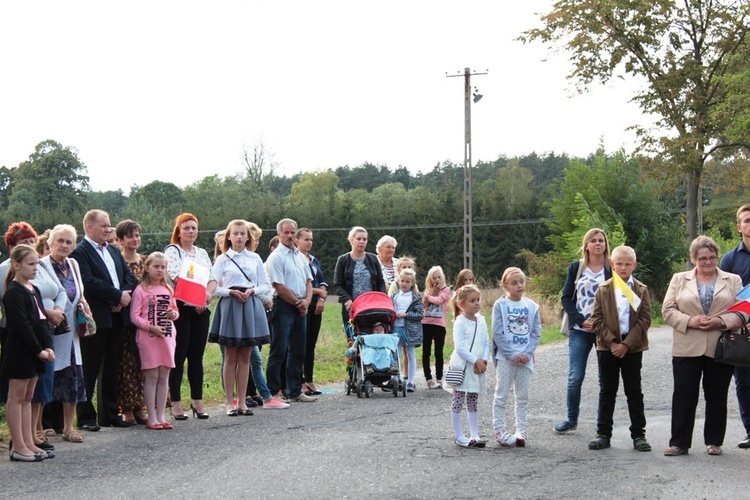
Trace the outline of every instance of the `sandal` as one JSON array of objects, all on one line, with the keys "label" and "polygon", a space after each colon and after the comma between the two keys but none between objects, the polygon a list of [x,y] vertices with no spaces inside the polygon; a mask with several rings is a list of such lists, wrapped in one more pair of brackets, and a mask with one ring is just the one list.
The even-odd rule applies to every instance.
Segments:
[{"label": "sandal", "polygon": [[687,455],[689,450],[688,449],[684,449],[676,446],[669,446],[664,452],[664,456],[674,456]]},{"label": "sandal", "polygon": [[610,439],[603,435],[597,435],[594,440],[593,440],[588,444],[588,448],[592,450],[599,450],[611,447],[610,446]]},{"label": "sandal", "polygon": [[84,441],[84,436],[77,431],[73,430],[69,432],[63,432],[62,436],[63,440],[70,442],[76,443],[80,443]]},{"label": "sandal", "polygon": [[634,450],[644,452],[648,452],[652,450],[651,444],[649,444],[644,436],[633,438],[633,446]]},{"label": "sandal", "polygon": [[707,445],[707,454],[717,456],[722,454],[722,450],[720,446],[712,445]]}]

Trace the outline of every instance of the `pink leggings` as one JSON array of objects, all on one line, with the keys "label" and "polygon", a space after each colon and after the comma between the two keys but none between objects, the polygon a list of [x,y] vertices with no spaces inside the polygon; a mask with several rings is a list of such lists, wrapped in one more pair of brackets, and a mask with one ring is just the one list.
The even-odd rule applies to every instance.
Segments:
[{"label": "pink leggings", "polygon": [[478,393],[453,390],[453,398],[451,408],[452,413],[460,413],[466,399],[467,412],[477,412]]}]

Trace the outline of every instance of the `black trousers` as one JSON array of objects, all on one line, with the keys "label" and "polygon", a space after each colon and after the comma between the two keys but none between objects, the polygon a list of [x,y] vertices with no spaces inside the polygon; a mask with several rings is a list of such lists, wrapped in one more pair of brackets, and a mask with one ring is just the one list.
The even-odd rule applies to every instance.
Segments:
[{"label": "black trousers", "polygon": [[631,438],[644,437],[645,433],[646,422],[641,382],[642,352],[634,353],[629,353],[623,358],[616,357],[609,351],[597,351],[600,387],[597,426],[597,433],[611,439],[613,427],[613,417],[620,376],[622,376],[624,390],[627,402],[631,424],[630,429]]},{"label": "black trousers", "polygon": [[[118,379],[123,330],[122,320],[120,313],[113,313],[112,318],[112,328],[100,328],[94,336],[81,338],[80,343],[83,366],[84,382],[88,401],[77,403],[77,414],[78,426],[97,423],[102,426],[107,426],[120,419],[117,398]],[[95,387],[98,387],[97,396],[98,415],[93,403]]]},{"label": "black trousers", "polygon": [[187,376],[192,400],[203,400],[203,379],[204,375],[203,360],[209,329],[210,313],[208,309],[199,314],[194,306],[178,302],[179,317],[174,323],[176,332],[175,363],[175,368],[170,371],[169,378],[169,389],[172,402],[181,402],[181,385],[183,378],[185,361],[187,360]]},{"label": "black trousers", "polygon": [[729,384],[734,370],[733,366],[716,362],[707,356],[697,357],[672,357],[674,388],[672,402],[671,437],[669,445],[687,449],[691,447],[700,387],[702,378],[703,391],[706,404],[706,415],[704,429],[704,444],[722,446],[725,436],[727,417],[727,400]]},{"label": "black trousers", "polygon": [[313,378],[315,355],[315,349],[322,323],[322,314],[316,315],[315,312],[317,301],[313,300],[308,309],[307,320],[306,345],[303,373],[303,382],[313,382]]}]

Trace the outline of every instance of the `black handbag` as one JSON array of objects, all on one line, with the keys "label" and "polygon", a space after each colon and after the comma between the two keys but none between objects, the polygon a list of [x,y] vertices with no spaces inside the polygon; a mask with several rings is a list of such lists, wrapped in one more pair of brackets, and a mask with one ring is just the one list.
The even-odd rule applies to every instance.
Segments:
[{"label": "black handbag", "polygon": [[741,318],[741,326],[739,332],[735,331],[722,331],[717,343],[715,354],[715,361],[736,366],[750,367],[750,336],[744,316],[742,314],[735,312]]}]

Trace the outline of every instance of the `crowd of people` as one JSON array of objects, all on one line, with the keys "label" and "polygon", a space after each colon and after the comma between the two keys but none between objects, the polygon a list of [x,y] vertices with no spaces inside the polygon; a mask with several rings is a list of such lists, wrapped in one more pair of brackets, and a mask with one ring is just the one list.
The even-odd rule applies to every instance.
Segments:
[{"label": "crowd of people", "polygon": [[[468,268],[459,272],[452,290],[440,265],[428,269],[421,292],[414,258],[396,257],[397,240],[385,235],[376,244],[376,254],[367,252],[368,230],[354,226],[348,236],[351,251],[338,257],[330,287],[318,260],[312,255],[313,231],[284,218],[277,225],[265,264],[256,252],[263,231],[255,224],[238,218],[217,234],[214,255],[195,245],[199,232],[198,218],[187,212],[176,217],[170,242],[161,253],[139,254],[141,225],[129,219],[112,226],[107,212],[92,209],[83,218],[84,236],[79,243],[75,227],[61,223],[40,236],[27,222],[13,222],[4,235],[11,257],[0,265],[0,397],[6,402],[6,417],[11,435],[10,460],[31,463],[55,457],[46,428],[57,429],[63,440],[80,444],[85,432],[143,424],[150,430],[168,430],[175,426],[167,417],[168,408],[174,421],[210,418],[203,400],[203,357],[207,341],[220,345],[226,417],[251,416],[254,408],[287,410],[292,403],[312,403],[322,394],[314,382],[315,348],[329,291],[339,297],[345,327],[355,298],[367,292],[382,292],[391,297],[396,317],[391,331],[399,337],[405,391],[416,392],[416,348],[422,346],[422,369],[428,390],[451,386],[453,397],[450,410],[456,446],[481,449],[487,444],[479,435],[478,396],[486,391],[486,371],[493,361],[496,379],[492,409],[494,438],[500,447],[527,446],[528,412],[535,351],[542,335],[539,306],[525,295],[528,278],[520,268],[506,268],[500,283],[504,295],[492,307],[492,337],[482,312],[482,294]],[[577,430],[583,380],[589,354],[595,348],[600,378],[596,436],[589,444],[591,450],[609,448],[619,379],[623,378],[634,450],[650,452],[641,386],[642,357],[647,350],[652,313],[648,287],[632,275],[638,266],[635,249],[624,245],[611,250],[604,229],[591,228],[583,238],[580,259],[570,264],[561,299],[568,326],[569,372],[567,381],[567,418],[552,429],[560,435]],[[719,262],[719,246],[708,236],[697,237],[689,248],[694,269],[674,275],[663,302],[664,321],[673,328],[672,373],[674,374],[671,439],[664,453],[667,457],[687,454],[690,449],[701,380],[707,407],[704,436],[707,454],[719,455],[727,424],[727,393],[732,376],[735,377],[742,420],[749,436],[738,445],[750,449],[750,368],[736,368],[713,360],[719,332],[738,328],[749,316],[727,313],[743,286],[750,283],[750,204],[737,210],[737,228],[743,241]],[[452,321],[453,351],[445,370],[443,355],[450,311]],[[189,386],[189,405],[183,404],[181,386],[185,375]],[[185,294],[196,297],[194,276],[205,276],[196,298],[188,301]],[[514,429],[506,421],[507,408],[514,408]],[[268,343],[267,366],[264,372],[261,347]],[[461,414],[465,405],[469,436],[463,430]]]}]

